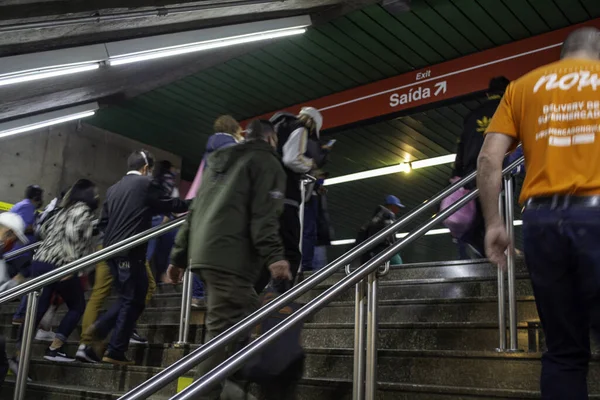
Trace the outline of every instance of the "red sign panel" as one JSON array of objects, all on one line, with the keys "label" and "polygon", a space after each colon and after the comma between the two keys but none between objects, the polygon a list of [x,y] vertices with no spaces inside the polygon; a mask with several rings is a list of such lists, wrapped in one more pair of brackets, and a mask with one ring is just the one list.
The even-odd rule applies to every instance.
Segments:
[{"label": "red sign panel", "polygon": [[[411,109],[417,107],[485,90],[491,78],[497,76],[505,76],[512,81],[534,69],[559,59],[561,43],[571,31],[584,26],[594,26],[600,28],[600,18],[588,22],[512,43],[450,61],[327,96],[306,103],[293,106],[283,111],[296,113],[304,106],[317,107],[324,115],[324,129],[334,128]],[[261,118],[268,118],[274,113],[269,113]]]}]

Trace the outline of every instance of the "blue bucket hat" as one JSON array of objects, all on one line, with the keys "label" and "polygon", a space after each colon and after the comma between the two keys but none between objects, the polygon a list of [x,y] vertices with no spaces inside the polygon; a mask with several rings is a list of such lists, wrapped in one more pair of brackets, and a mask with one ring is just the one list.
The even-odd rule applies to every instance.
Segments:
[{"label": "blue bucket hat", "polygon": [[405,208],[405,207],[401,202],[398,197],[397,197],[393,195],[387,195],[385,199],[385,204],[388,205],[396,205],[396,206],[401,208]]}]

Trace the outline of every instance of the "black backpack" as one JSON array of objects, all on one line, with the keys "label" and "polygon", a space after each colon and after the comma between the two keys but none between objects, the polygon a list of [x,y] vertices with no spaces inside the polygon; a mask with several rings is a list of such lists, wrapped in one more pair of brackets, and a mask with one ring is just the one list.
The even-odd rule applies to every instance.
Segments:
[{"label": "black backpack", "polygon": [[[290,380],[290,384],[300,379],[302,375],[302,368],[294,374],[290,374],[290,369],[303,362],[305,355],[301,343],[301,332],[304,324],[300,324],[286,331],[276,340],[267,346],[259,353],[250,359],[242,369],[241,377],[247,381],[246,392],[248,392],[249,384],[267,385],[275,381]],[[299,309],[301,305],[297,303],[290,303],[268,317],[255,328],[253,336],[257,337],[271,329]],[[270,284],[261,297],[261,307],[279,297],[280,293],[273,284]]]}]

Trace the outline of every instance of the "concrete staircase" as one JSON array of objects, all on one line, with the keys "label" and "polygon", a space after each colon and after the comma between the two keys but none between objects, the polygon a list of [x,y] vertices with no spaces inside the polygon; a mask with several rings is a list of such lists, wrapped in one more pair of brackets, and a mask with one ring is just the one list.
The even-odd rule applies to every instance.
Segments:
[{"label": "concrete staircase", "polygon": [[[412,264],[393,269],[380,283],[379,378],[379,400],[506,399],[539,398],[540,350],[543,344],[531,288],[524,265],[518,264],[517,284],[519,327],[519,346],[525,352],[513,354],[496,353],[495,349],[498,345],[496,287],[496,269],[485,262],[455,262],[440,264]],[[150,346],[132,345],[129,356],[138,362],[136,367],[115,367],[104,364],[93,365],[80,363],[60,364],[45,361],[42,357],[47,344],[35,341],[30,375],[35,379],[28,387],[28,399],[47,400],[113,399],[147,379],[182,356],[189,349],[174,349],[170,344],[177,339],[181,287],[163,286],[158,291],[139,323],[138,330],[150,340]],[[306,369],[300,392],[300,400],[344,400],[352,398],[354,291],[348,291],[334,303],[317,313],[305,325],[303,338],[307,354]],[[9,355],[13,348],[17,329],[9,324],[17,303],[0,306],[0,333],[8,338]],[[195,344],[202,342],[204,311],[194,311],[190,337]],[[593,360],[589,378],[592,397],[600,399],[600,362]],[[343,276],[338,273],[300,300],[306,301],[324,290]],[[13,384],[10,376],[0,392],[0,399],[12,399]],[[175,393],[177,384],[172,384],[152,398],[163,399]],[[78,343],[75,333],[68,345],[68,355],[74,355]],[[57,324],[64,311],[54,319]]]}]

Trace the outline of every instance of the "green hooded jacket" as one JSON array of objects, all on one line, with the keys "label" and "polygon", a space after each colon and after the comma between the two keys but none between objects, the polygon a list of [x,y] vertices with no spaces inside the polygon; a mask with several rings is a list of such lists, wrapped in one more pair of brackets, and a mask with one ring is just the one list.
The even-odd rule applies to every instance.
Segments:
[{"label": "green hooded jacket", "polygon": [[279,232],[279,217],[282,211],[285,185],[285,174],[278,156],[274,149],[265,141],[251,141],[246,143],[220,150],[212,154],[209,158],[202,182],[185,222],[178,234],[171,255],[171,264],[181,268],[189,267],[193,270],[207,269],[231,273],[255,283],[263,267],[285,259],[283,247]]}]

